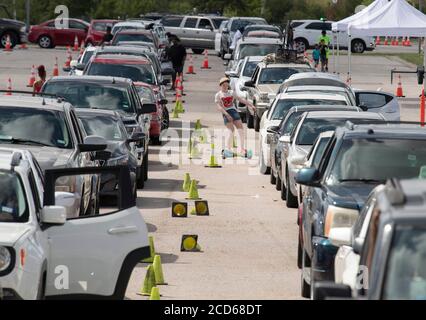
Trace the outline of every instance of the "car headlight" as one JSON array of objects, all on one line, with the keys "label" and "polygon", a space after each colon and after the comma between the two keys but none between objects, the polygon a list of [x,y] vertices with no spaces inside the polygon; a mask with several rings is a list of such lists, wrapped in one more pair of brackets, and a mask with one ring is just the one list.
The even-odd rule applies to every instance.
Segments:
[{"label": "car headlight", "polygon": [[10,266],[12,262],[12,256],[10,250],[5,247],[0,246],[0,272],[7,270]]},{"label": "car headlight", "polygon": [[64,192],[75,193],[77,189],[77,177],[75,176],[64,176],[66,177],[61,177],[57,179],[55,187],[55,190],[58,192]]},{"label": "car headlight", "polygon": [[334,228],[345,228],[352,227],[355,223],[359,215],[359,211],[357,210],[338,207],[330,205],[327,211],[325,224],[324,233],[325,237],[328,237],[331,229]]},{"label": "car headlight", "polygon": [[122,156],[114,158],[112,158],[108,160],[108,164],[109,166],[126,165],[128,164],[128,156],[126,155],[122,155]]}]

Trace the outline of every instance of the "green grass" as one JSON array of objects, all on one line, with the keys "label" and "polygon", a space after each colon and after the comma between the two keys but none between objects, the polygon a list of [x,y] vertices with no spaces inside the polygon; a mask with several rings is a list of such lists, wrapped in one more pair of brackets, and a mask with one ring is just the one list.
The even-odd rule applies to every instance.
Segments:
[{"label": "green grass", "polygon": [[[397,57],[403,60],[416,65],[423,65],[424,58],[424,54],[422,52],[421,54],[415,53],[391,53],[371,52],[366,52],[362,54],[352,54],[355,56],[370,56],[391,57]],[[347,56],[347,53],[339,54],[342,56]]]}]

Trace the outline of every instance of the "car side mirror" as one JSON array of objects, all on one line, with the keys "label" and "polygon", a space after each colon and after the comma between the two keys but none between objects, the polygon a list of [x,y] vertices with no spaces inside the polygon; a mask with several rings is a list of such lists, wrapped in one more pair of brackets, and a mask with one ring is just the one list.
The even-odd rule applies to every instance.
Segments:
[{"label": "car side mirror", "polygon": [[167,105],[168,104],[168,100],[166,99],[161,99],[158,101],[160,105]]},{"label": "car side mirror", "polygon": [[128,143],[137,143],[145,139],[146,135],[142,132],[137,132],[135,133],[128,139],[127,140]]},{"label": "car side mirror", "polygon": [[111,158],[111,154],[112,155],[110,151],[102,150],[104,151],[97,151],[94,156],[93,159],[94,160],[107,161]]},{"label": "car side mirror", "polygon": [[364,103],[360,103],[359,108],[365,112],[369,110],[368,105],[367,107]]},{"label": "car side mirror", "polygon": [[232,54],[228,53],[224,55],[224,60],[228,60],[228,61],[232,59]]},{"label": "car side mirror", "polygon": [[267,133],[271,134],[275,134],[278,133],[279,128],[281,127],[277,126],[273,126],[268,128],[267,129]]},{"label": "car side mirror", "polygon": [[79,207],[79,202],[80,200],[76,197],[74,193],[64,192],[55,192],[55,205],[58,206],[65,208],[66,212],[66,217],[73,217],[75,213],[75,211],[74,213],[76,207]]},{"label": "car side mirror", "polygon": [[244,84],[245,87],[254,88],[255,86],[252,80],[248,80],[250,81],[246,81]]},{"label": "car side mirror", "polygon": [[75,67],[75,69],[80,71],[84,71],[84,70],[86,66],[86,64],[82,63],[78,63]]},{"label": "car side mirror", "polygon": [[209,25],[206,25],[205,28],[207,30],[213,31],[213,27]]},{"label": "car side mirror", "polygon": [[84,139],[84,143],[79,145],[78,147],[80,152],[91,152],[102,151],[106,149],[107,147],[107,141],[103,137],[97,136],[88,136]]},{"label": "car side mirror", "polygon": [[229,34],[229,30],[226,28],[225,27],[222,31],[223,34]]},{"label": "car side mirror", "polygon": [[339,228],[331,228],[329,232],[329,236],[328,237],[332,244],[337,247],[340,247],[344,245],[350,245],[351,243],[351,236],[352,228],[346,227],[343,227]]},{"label": "car side mirror", "polygon": [[63,225],[66,223],[67,217],[67,212],[66,208],[61,206],[56,205],[54,206],[44,206],[41,212],[41,219],[42,223],[56,225]]},{"label": "car side mirror", "polygon": [[238,74],[234,71],[226,71],[225,74],[227,77],[236,78],[238,77]]},{"label": "car side mirror", "polygon": [[299,171],[296,176],[296,182],[301,185],[309,186],[314,187],[318,187],[319,185],[319,172],[317,169],[313,168],[304,168],[300,170]]},{"label": "car side mirror", "polygon": [[317,281],[314,285],[314,297],[318,300],[326,300],[329,298],[352,298],[352,290],[350,286],[341,284],[337,284],[333,282],[326,282],[328,281],[321,282]]},{"label": "car side mirror", "polygon": [[146,104],[142,104],[142,108],[139,115],[148,114],[149,114],[157,112],[157,105],[153,103],[144,103]]}]

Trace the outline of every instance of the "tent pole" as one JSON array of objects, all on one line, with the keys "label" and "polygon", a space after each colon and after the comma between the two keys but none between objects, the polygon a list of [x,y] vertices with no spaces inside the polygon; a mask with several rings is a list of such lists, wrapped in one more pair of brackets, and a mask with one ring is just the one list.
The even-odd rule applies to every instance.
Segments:
[{"label": "tent pole", "polygon": [[[426,40],[425,38],[424,44],[424,51],[423,49],[424,53],[424,59],[423,66],[426,66]],[[420,36],[419,41],[422,41],[424,38],[421,38]]]},{"label": "tent pole", "polygon": [[352,55],[351,48],[351,35],[349,30],[348,35],[348,80],[350,76],[351,78],[351,53]]},{"label": "tent pole", "polygon": [[333,65],[333,72],[335,75],[336,71],[336,65],[335,52],[335,48],[336,40],[335,42],[336,37],[335,34],[336,34],[333,30],[333,38],[332,49]]},{"label": "tent pole", "polygon": [[340,55],[339,38],[339,31],[337,31],[337,51],[336,64],[337,62],[336,72],[339,76],[340,75],[339,68],[340,59]]}]

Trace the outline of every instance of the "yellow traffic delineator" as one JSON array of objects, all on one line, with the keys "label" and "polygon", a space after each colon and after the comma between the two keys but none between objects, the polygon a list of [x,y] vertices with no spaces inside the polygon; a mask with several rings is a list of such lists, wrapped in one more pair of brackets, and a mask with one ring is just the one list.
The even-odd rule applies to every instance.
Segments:
[{"label": "yellow traffic delineator", "polygon": [[202,128],[201,121],[199,118],[196,122],[195,126],[195,130],[201,130]]},{"label": "yellow traffic delineator", "polygon": [[155,254],[154,239],[152,236],[149,236],[150,252],[150,257],[143,260],[141,261],[144,263],[153,263]]},{"label": "yellow traffic delineator", "polygon": [[191,210],[190,215],[197,215],[196,208],[195,207]]},{"label": "yellow traffic delineator", "polygon": [[179,113],[177,109],[175,107],[173,110],[172,118],[175,119],[179,119]]},{"label": "yellow traffic delineator", "polygon": [[190,188],[191,178],[189,173],[186,173],[185,176],[183,186],[182,188],[184,192],[189,192]]},{"label": "yellow traffic delineator", "polygon": [[176,109],[178,113],[185,113],[185,111],[182,101],[178,100],[177,102],[176,100],[175,109],[175,111]]},{"label": "yellow traffic delineator", "polygon": [[181,247],[181,252],[200,252],[201,250],[201,248],[198,243],[198,235],[184,235],[182,236]]},{"label": "yellow traffic delineator", "polygon": [[154,269],[155,281],[156,285],[167,285],[167,284],[164,279],[164,276],[161,261],[161,257],[160,255],[156,255],[154,259],[153,267]]},{"label": "yellow traffic delineator", "polygon": [[208,202],[206,201],[195,201],[195,207],[196,215],[199,216],[209,216],[209,209]]},{"label": "yellow traffic delineator", "polygon": [[193,147],[192,146],[191,151],[189,155],[189,159],[200,159],[201,157],[201,153],[195,143],[195,142],[194,140]]},{"label": "yellow traffic delineator", "polygon": [[214,150],[215,149],[215,145],[213,144],[211,144],[211,154],[209,163],[204,167],[209,168],[221,168],[221,167],[217,162],[217,161]]},{"label": "yellow traffic delineator", "polygon": [[189,139],[189,141],[187,147],[187,153],[190,154],[191,154],[192,150],[194,146],[194,141],[193,143],[192,134]]},{"label": "yellow traffic delineator", "polygon": [[200,199],[197,186],[197,182],[196,180],[192,180],[190,186],[190,188],[187,200],[200,200],[201,198]]},{"label": "yellow traffic delineator", "polygon": [[187,203],[177,202],[173,202],[172,207],[172,217],[175,218],[187,218],[188,216],[188,205]]},{"label": "yellow traffic delineator", "polygon": [[150,296],[152,291],[152,288],[155,287],[155,277],[154,270],[152,265],[149,265],[147,269],[147,271],[143,286],[143,287],[140,292],[139,295],[146,296]]},{"label": "yellow traffic delineator", "polygon": [[159,301],[160,299],[160,292],[158,287],[153,287],[151,291],[151,294],[149,300],[152,301]]}]

